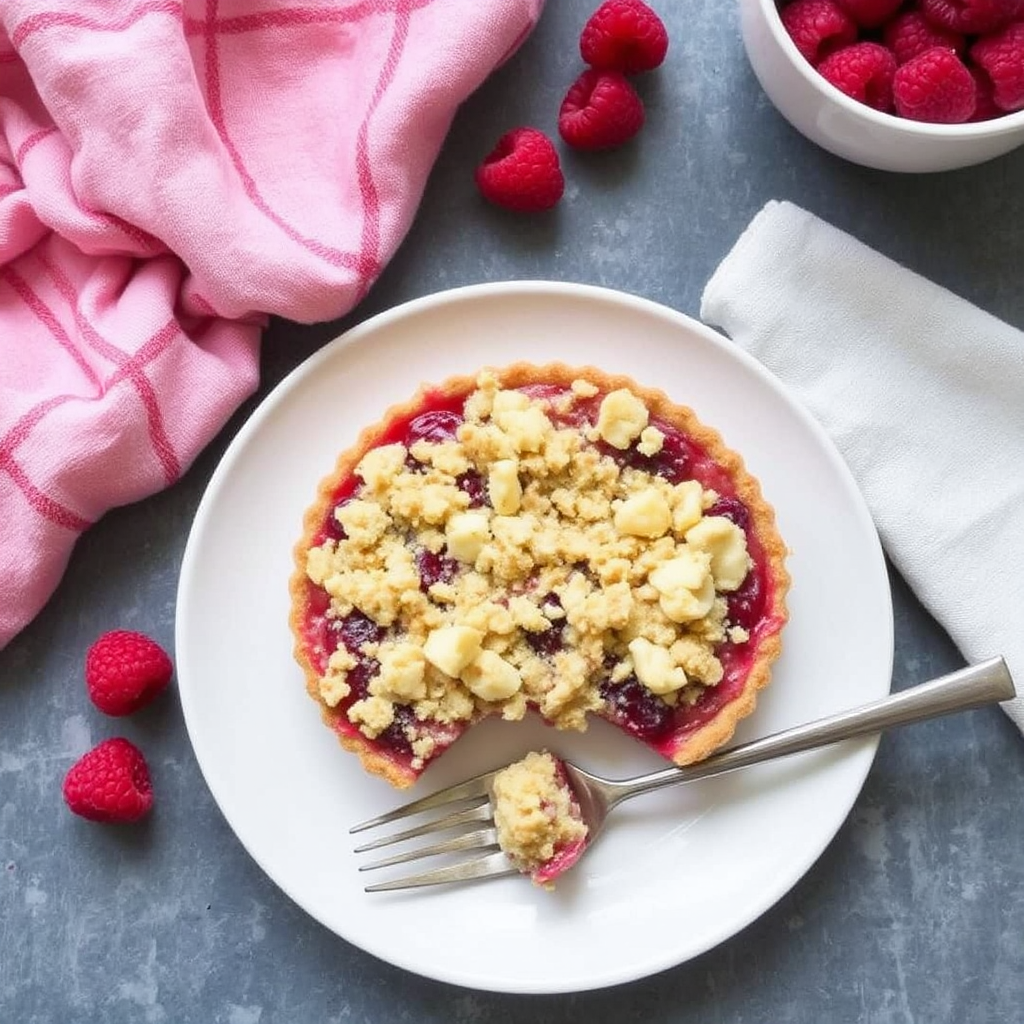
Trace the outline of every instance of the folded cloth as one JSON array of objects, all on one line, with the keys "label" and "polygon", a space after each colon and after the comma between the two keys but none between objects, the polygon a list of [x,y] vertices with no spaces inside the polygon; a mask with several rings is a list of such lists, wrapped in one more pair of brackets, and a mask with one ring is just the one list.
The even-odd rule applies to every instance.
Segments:
[{"label": "folded cloth", "polygon": [[172,484],[258,382],[258,338],[269,313],[300,322],[331,320],[348,312],[366,292],[407,232],[437,152],[458,106],[525,39],[541,14],[540,0],[0,0],[0,511],[0,648],[35,615],[55,589],[77,536],[108,509]]},{"label": "folded cloth", "polygon": [[[791,203],[771,202],[757,215],[709,281],[702,296],[701,318],[722,330],[772,371],[820,422],[844,456],[861,489],[891,561],[970,662],[1003,655],[1019,687],[1024,688],[1024,630],[1020,629],[1024,594],[1024,334],[889,259]],[[1024,702],[1019,698],[1002,706],[1024,731]]]}]

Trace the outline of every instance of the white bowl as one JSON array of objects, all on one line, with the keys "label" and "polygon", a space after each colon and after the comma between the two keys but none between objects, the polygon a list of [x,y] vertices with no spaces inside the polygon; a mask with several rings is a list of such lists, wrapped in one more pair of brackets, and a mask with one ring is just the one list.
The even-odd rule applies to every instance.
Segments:
[{"label": "white bowl", "polygon": [[1024,110],[987,121],[955,125],[928,124],[881,113],[846,96],[824,79],[798,51],[781,22],[775,0],[739,0],[743,41],[750,62],[759,83],[782,115],[801,133],[831,153],[865,166],[896,172],[932,172],[964,167],[984,162],[1024,144]]}]

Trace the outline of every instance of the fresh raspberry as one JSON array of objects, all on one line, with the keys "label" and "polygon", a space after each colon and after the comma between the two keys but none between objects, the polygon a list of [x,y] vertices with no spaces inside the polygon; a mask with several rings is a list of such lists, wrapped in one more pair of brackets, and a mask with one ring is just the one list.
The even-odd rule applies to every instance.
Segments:
[{"label": "fresh raspberry", "polygon": [[993,31],[1009,22],[1019,13],[1017,0],[919,0],[919,8],[924,17],[935,26],[945,28],[965,34],[979,34]]},{"label": "fresh raspberry", "polygon": [[983,37],[975,42],[970,52],[971,58],[987,75],[993,86],[992,98],[996,106],[1003,112],[1015,111],[1024,108],[1024,22],[1014,22],[998,32]]},{"label": "fresh raspberry", "polygon": [[899,14],[883,27],[883,42],[893,53],[897,61],[901,65],[928,49],[938,46],[946,46],[961,55],[965,49],[966,41],[963,35],[950,29],[933,25],[917,9],[909,9]]},{"label": "fresh raspberry", "polygon": [[129,822],[138,820],[149,812],[153,803],[153,793],[147,764],[140,750],[125,738],[112,738],[103,741],[80,758],[68,771],[63,784],[63,797],[73,813],[91,820],[103,822]]},{"label": "fresh raspberry", "polygon": [[968,65],[968,69],[974,79],[976,90],[976,101],[975,110],[969,121],[974,122],[984,121],[1001,116],[1006,113],[996,105],[993,98],[993,85],[987,74],[981,69],[974,65]]},{"label": "fresh raspberry", "polygon": [[890,112],[892,107],[892,85],[896,67],[895,58],[889,50],[877,43],[861,42],[837,51],[825,59],[818,67],[818,71],[834,86],[852,98],[882,112]]},{"label": "fresh raspberry", "polygon": [[836,50],[854,43],[857,38],[857,25],[835,0],[794,0],[779,11],[781,21],[799,51],[805,59],[815,66],[825,57]]},{"label": "fresh raspberry", "polygon": [[475,180],[482,195],[488,200],[507,209],[523,212],[535,212],[549,209],[559,201],[564,191],[564,180],[557,151],[549,138],[541,131],[528,127],[520,127],[504,134],[476,171]]},{"label": "fresh raspberry", "polygon": [[173,670],[170,658],[156,642],[142,633],[117,629],[101,635],[87,651],[85,671],[86,685],[90,697],[98,709],[112,716],[128,715],[145,706],[167,686]]},{"label": "fresh raspberry", "polygon": [[974,80],[964,64],[953,51],[945,47],[935,47],[919,55],[897,69],[893,83],[893,93],[896,112],[902,117],[924,122],[954,124],[967,121],[974,113],[976,102],[976,88]]},{"label": "fresh raspberry", "polygon": [[582,30],[579,45],[583,60],[595,69],[620,71],[626,75],[651,70],[663,63],[669,43],[666,27],[656,13],[643,0],[606,0],[591,16]]},{"label": "fresh raspberry", "polygon": [[840,4],[858,25],[865,28],[872,28],[880,26],[895,14],[902,4],[903,0],[839,0]]},{"label": "fresh raspberry", "polygon": [[645,114],[642,101],[626,77],[620,72],[591,70],[583,72],[570,88],[562,102],[558,118],[558,129],[563,139],[574,148],[585,150],[607,149],[623,144],[637,134],[644,124]]}]

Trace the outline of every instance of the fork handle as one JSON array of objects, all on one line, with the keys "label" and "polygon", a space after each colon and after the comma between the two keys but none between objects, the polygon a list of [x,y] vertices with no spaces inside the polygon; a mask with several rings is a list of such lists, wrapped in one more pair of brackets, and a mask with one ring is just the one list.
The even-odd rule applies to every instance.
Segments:
[{"label": "fork handle", "polygon": [[901,691],[880,700],[740,745],[688,767],[666,769],[638,779],[613,783],[608,797],[613,804],[639,794],[666,787],[722,774],[774,759],[832,744],[839,741],[1014,698],[1014,684],[1003,658],[997,657]]}]

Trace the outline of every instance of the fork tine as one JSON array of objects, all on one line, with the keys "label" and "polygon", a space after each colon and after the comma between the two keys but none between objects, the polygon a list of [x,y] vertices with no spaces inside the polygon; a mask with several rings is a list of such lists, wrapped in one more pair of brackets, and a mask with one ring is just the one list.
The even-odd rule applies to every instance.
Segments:
[{"label": "fork tine", "polygon": [[517,874],[517,870],[508,860],[504,853],[496,852],[474,860],[424,873],[372,885],[365,888],[366,893],[396,890],[433,885],[450,882],[457,882],[488,877]]},{"label": "fork tine", "polygon": [[490,783],[496,773],[492,771],[411,802],[384,814],[357,824],[350,828],[350,834],[366,830],[381,825],[387,824],[408,816],[462,800],[488,795]]},{"label": "fork tine", "polygon": [[360,866],[358,870],[362,872],[395,865],[439,854],[493,847],[498,848],[497,834],[495,828],[488,828],[465,833],[440,843],[426,847],[422,847],[378,861]]},{"label": "fork tine", "polygon": [[385,836],[356,848],[354,853],[362,853],[408,839],[470,823],[489,820],[491,816],[490,800],[484,800],[478,804],[436,820],[429,821],[401,832]]}]

